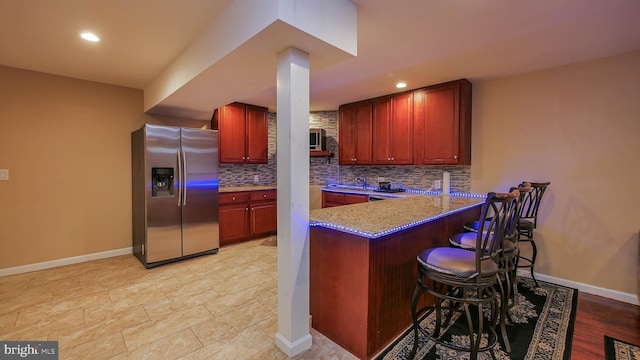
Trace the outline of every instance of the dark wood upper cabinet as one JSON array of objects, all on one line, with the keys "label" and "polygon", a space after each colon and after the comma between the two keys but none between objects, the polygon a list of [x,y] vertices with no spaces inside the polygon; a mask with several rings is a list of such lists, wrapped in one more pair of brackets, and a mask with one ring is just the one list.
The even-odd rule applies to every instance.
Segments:
[{"label": "dark wood upper cabinet", "polygon": [[343,165],[368,164],[372,164],[372,105],[370,101],[362,102],[341,106],[339,110],[339,164]]},{"label": "dark wood upper cabinet", "polygon": [[[341,165],[365,164],[388,165],[471,165],[471,83],[465,79],[454,81],[340,106],[339,115],[339,152]],[[366,149],[370,149],[370,160],[365,159]],[[364,125],[371,119],[369,128]]]},{"label": "dark wood upper cabinet", "polygon": [[377,99],[373,101],[373,164],[390,165],[400,165],[413,164],[413,93],[405,93]]},{"label": "dark wood upper cabinet", "polygon": [[414,121],[415,127],[414,144],[415,148],[414,161],[416,165],[471,165],[471,84],[466,80],[459,80],[414,91]]},{"label": "dark wood upper cabinet", "polygon": [[247,152],[247,163],[258,164],[266,164],[268,161],[268,112],[267,108],[251,105],[246,106]]},{"label": "dark wood upper cabinet", "polygon": [[211,127],[219,131],[219,155],[220,163],[251,164],[266,164],[268,161],[268,109],[263,107],[239,103],[234,103],[215,109]]}]

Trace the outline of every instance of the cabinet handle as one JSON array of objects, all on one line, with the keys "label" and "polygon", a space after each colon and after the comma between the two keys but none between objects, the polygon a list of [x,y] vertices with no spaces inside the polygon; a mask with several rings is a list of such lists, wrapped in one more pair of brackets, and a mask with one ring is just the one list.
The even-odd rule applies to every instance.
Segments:
[{"label": "cabinet handle", "polygon": [[456,155],[454,155],[454,159],[458,159],[458,156]]},{"label": "cabinet handle", "polygon": [[254,211],[254,208],[251,208],[251,211]]},{"label": "cabinet handle", "polygon": [[263,198],[266,198],[268,196],[265,194],[263,194]]},{"label": "cabinet handle", "polygon": [[234,195],[232,198],[232,201],[235,201],[236,199]]},{"label": "cabinet handle", "polygon": [[245,208],[246,211],[249,211],[249,208]]}]

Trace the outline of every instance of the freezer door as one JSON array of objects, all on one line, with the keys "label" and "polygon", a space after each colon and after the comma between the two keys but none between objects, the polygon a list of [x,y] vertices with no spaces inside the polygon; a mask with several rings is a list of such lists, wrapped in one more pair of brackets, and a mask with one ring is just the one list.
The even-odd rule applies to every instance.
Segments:
[{"label": "freezer door", "polygon": [[180,128],[149,125],[145,125],[146,152],[145,157],[145,174],[147,217],[146,262],[149,263],[181,257],[181,208],[178,202],[181,176],[178,165],[178,158],[180,147]]},{"label": "freezer door", "polygon": [[185,173],[185,184],[183,196],[182,218],[183,222],[183,256],[219,249],[218,180],[218,140],[217,131],[182,128],[182,148],[184,156],[183,168]]}]

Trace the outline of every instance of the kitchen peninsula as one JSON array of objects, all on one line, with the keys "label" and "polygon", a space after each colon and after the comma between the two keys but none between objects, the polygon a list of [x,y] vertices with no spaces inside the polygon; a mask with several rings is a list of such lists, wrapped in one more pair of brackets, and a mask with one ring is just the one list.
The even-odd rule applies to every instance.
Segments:
[{"label": "kitchen peninsula", "polygon": [[427,247],[448,246],[448,237],[461,231],[465,222],[477,220],[484,198],[479,196],[408,194],[400,198],[313,210],[310,214],[310,310],[312,317],[312,327],[361,359],[369,359],[382,350],[411,325],[410,300],[417,277],[416,255]]}]

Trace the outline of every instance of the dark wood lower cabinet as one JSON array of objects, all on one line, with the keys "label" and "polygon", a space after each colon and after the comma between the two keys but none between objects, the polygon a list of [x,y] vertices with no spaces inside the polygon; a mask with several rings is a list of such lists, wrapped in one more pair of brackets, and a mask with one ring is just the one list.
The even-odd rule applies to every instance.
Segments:
[{"label": "dark wood lower cabinet", "polygon": [[368,200],[368,195],[351,194],[331,192],[329,191],[322,191],[322,208],[353,204],[367,202]]},{"label": "dark wood lower cabinet", "polygon": [[254,235],[263,235],[275,232],[277,227],[277,204],[274,200],[269,202],[259,203],[251,205],[251,233]]},{"label": "dark wood lower cabinet", "polygon": [[219,209],[220,235],[220,246],[225,245],[246,239],[250,237],[249,218],[248,204],[242,204],[238,205],[231,205],[225,206],[221,205]]},{"label": "dark wood lower cabinet", "polygon": [[277,211],[276,190],[264,190],[262,191],[249,191],[222,193],[219,196],[220,232],[220,245],[222,246],[276,233],[277,227]]}]

